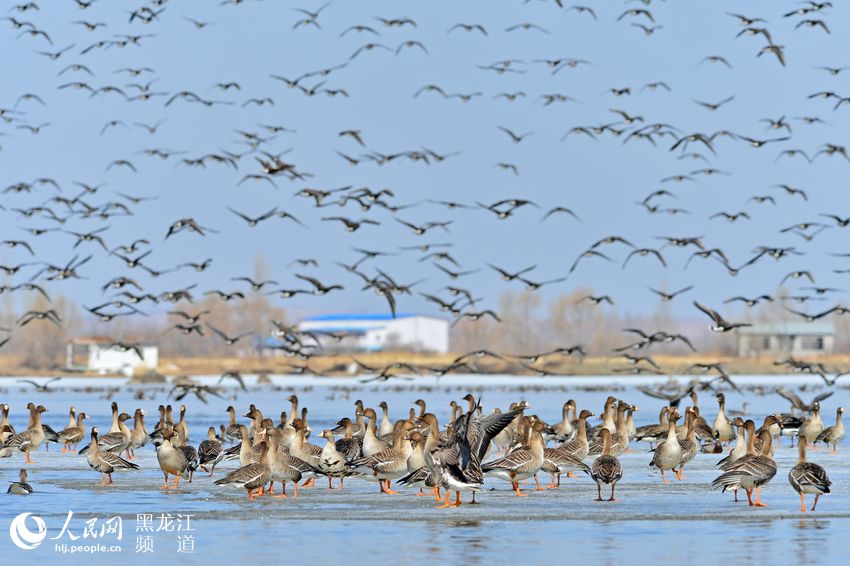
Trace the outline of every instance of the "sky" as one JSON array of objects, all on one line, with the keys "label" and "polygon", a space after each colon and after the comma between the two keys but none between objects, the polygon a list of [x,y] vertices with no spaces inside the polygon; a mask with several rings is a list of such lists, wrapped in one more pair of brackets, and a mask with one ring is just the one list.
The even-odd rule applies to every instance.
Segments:
[{"label": "sky", "polygon": [[[418,252],[400,252],[401,246],[450,241],[449,251],[465,270],[482,269],[455,282],[474,291],[481,308],[497,308],[500,294],[524,289],[520,282],[505,283],[487,264],[515,271],[535,264],[528,277],[536,281],[564,277],[579,254],[600,238],[617,233],[640,247],[661,248],[659,237],[701,237],[706,246],[723,248],[734,266],[746,263],[757,246],[793,246],[805,255],[761,260],[732,278],[718,261],[697,259],[682,268],[694,249],[662,249],[668,268],[649,258],[634,258],[622,269],[628,249],[619,245],[601,249],[616,261],[586,260],[563,282],[539,289],[544,301],[584,286],[613,297],[621,313],[640,314],[655,311],[658,300],[647,288],[695,288],[672,303],[678,317],[700,318],[690,299],[716,307],[734,295],[775,294],[783,275],[802,268],[813,272],[817,285],[845,289],[850,260],[828,255],[850,252],[846,229],[832,227],[808,241],[784,228],[802,222],[834,223],[818,214],[850,215],[847,175],[850,165],[842,156],[776,159],[782,150],[796,148],[813,155],[824,143],[847,144],[849,106],[807,96],[822,90],[850,97],[849,70],[833,76],[817,67],[850,65],[850,8],[843,4],[803,17],[781,17],[801,4],[767,1],[587,2],[598,18],[546,1],[331,2],[318,15],[319,26],[292,26],[320,1],[244,1],[238,5],[172,0],[154,23],[129,22],[129,4],[100,0],[84,11],[71,0],[41,1],[41,10],[17,14],[7,0],[0,10],[50,33],[54,46],[0,21],[0,108],[19,110],[22,122],[0,123],[0,188],[41,177],[55,178],[68,198],[79,193],[72,181],[105,185],[86,202],[120,201],[115,191],[156,198],[133,207],[133,217],[69,219],[62,229],[83,232],[110,226],[101,234],[110,248],[146,237],[153,252],[143,263],[159,270],[212,257],[212,266],[201,275],[187,268],[153,279],[89,242],[74,249],[75,236],[59,231],[32,238],[23,228],[58,226],[47,219],[23,218],[11,208],[41,205],[57,192],[45,185],[29,194],[0,194],[0,236],[30,241],[39,260],[63,265],[76,254],[95,256],[79,272],[86,279],[46,283],[47,290],[89,306],[106,301],[101,286],[117,275],[132,277],[152,294],[196,284],[199,291],[240,288],[231,278],[252,273],[256,258],[263,257],[282,288],[305,288],[295,272],[346,286],[343,292],[274,300],[298,313],[386,311],[386,303],[334,262],[354,263],[360,248],[396,253],[362,265],[371,276],[376,265],[402,283],[425,280],[413,289],[433,294],[451,282]],[[717,139],[715,155],[692,143],[708,162],[681,158],[671,138],[623,143],[624,137],[563,135],[571,129],[621,121],[611,108],[670,125],[685,133],[725,130],[756,139],[782,138],[789,133],[766,129],[765,118],[786,117],[793,138],[754,149],[742,140]],[[305,180],[276,179],[278,187],[241,178],[259,172],[252,153],[240,158],[238,170],[210,163],[205,169],[182,167],[178,160],[220,151],[247,152],[236,130],[260,132],[259,124],[283,125],[295,132],[278,134],[263,147],[313,175]],[[395,216],[408,222],[453,221],[448,230],[415,236],[384,209],[318,208],[293,194],[307,187],[330,189],[347,186],[392,189],[394,205],[416,204]],[[152,81],[155,92],[193,91],[201,97],[234,103],[209,107],[178,100],[166,108],[167,96],[132,102],[119,95],[57,88],[74,80],[131,91],[126,84]],[[405,160],[349,166],[336,152],[356,157],[366,150],[338,132],[357,128],[369,149],[389,153],[425,148],[454,156],[430,165]],[[269,76],[291,77],[348,62],[326,78],[325,88],[343,88],[350,97],[308,96]],[[764,18],[775,43],[785,48],[787,67],[768,54],[757,58],[765,38],[737,35],[744,27],[728,11]],[[474,206],[511,198],[534,201],[503,221],[482,208],[449,210],[426,200],[451,200]],[[276,207],[296,215],[307,227],[276,218],[251,229],[227,207],[255,216]],[[186,232],[164,241],[170,223],[187,216],[219,232],[202,237]],[[662,188],[675,194],[654,200],[663,208],[682,208],[690,214],[649,214],[635,202]],[[152,34],[134,45],[80,52],[97,41],[115,39],[121,34]],[[378,220],[353,234],[320,218],[337,215]],[[399,310],[439,314],[435,307],[417,295],[399,297]],[[617,17],[631,8],[648,8],[660,27],[650,37],[631,23],[652,24],[644,16]],[[448,93],[482,92],[468,102],[416,91],[426,84],[437,84]],[[539,59],[574,58],[590,62],[554,73]],[[33,260],[23,249],[0,248],[0,265]],[[724,172],[678,183],[661,179],[708,167]],[[752,217],[733,223],[708,217],[720,211],[745,211]],[[489,34],[446,30],[459,22],[482,24]],[[570,207],[581,220],[558,214],[541,223],[544,212],[556,206]],[[140,153],[150,147],[185,152],[165,160]],[[377,18],[412,18],[417,26],[386,27]],[[804,18],[824,19],[831,31],[794,25]],[[806,190],[808,201],[773,187],[782,182]],[[355,24],[372,26],[381,35],[340,33]],[[517,60],[505,74],[481,68],[502,60]],[[115,71],[129,66],[154,69],[136,79]],[[166,120],[154,136],[131,124]],[[576,100],[545,105],[540,95],[564,94]],[[74,62],[89,66],[94,75],[59,71]],[[693,101],[718,102],[734,95],[734,100],[711,112]],[[348,60],[358,48],[373,41],[393,50],[378,48]],[[214,84],[237,80],[242,91],[221,92]],[[242,107],[251,98],[272,97],[274,105]],[[289,266],[297,258],[316,258],[320,267]],[[429,52],[414,48],[393,51],[408,39],[421,42]],[[514,102],[494,98],[499,92],[527,92]],[[515,144],[499,127],[531,135]],[[750,196],[773,195],[776,205],[750,203]],[[138,172],[108,165],[119,158],[132,161]],[[39,94],[47,106],[26,100],[15,104],[23,93]],[[104,22],[108,26],[89,32],[77,20]],[[528,21],[548,31],[504,29]],[[56,61],[38,53],[71,46]],[[50,123],[36,135],[17,126]],[[27,281],[37,268],[24,269],[11,282]],[[825,124],[804,125],[800,116],[819,116]],[[846,300],[844,292],[831,295],[823,307]],[[516,164],[518,175],[495,166],[500,162]],[[672,91],[641,87],[662,80]],[[732,67],[703,60],[722,55]],[[211,23],[199,31],[186,17]],[[100,133],[111,119],[127,123]],[[608,91],[626,87],[632,94],[617,97]]]}]

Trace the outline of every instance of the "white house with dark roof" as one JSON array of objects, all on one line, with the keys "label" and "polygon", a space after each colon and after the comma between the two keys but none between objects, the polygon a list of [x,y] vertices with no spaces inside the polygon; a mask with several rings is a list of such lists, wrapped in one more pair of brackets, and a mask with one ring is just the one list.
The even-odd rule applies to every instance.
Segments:
[{"label": "white house with dark roof", "polygon": [[450,322],[444,319],[425,315],[400,313],[394,318],[388,314],[328,314],[310,317],[303,320],[298,324],[299,330],[311,332],[317,336],[326,351],[368,351],[403,350],[421,352],[444,353],[449,352],[449,342]]},{"label": "white house with dark roof", "polygon": [[744,357],[755,357],[762,354],[799,356],[831,354],[834,350],[835,328],[831,323],[823,322],[789,322],[783,323],[756,324],[750,327],[738,329],[738,355]]},{"label": "white house with dark roof", "polygon": [[102,373],[124,373],[129,374],[136,369],[156,369],[159,362],[159,356],[158,345],[151,343],[140,343],[135,348],[125,349],[117,346],[115,340],[104,336],[82,336],[72,339],[67,343],[66,358],[66,367]]}]

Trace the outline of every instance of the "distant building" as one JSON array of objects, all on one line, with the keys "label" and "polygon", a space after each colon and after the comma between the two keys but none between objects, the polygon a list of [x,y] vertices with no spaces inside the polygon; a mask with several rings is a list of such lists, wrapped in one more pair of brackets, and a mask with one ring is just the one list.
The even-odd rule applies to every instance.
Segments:
[{"label": "distant building", "polygon": [[131,373],[135,368],[154,369],[159,365],[157,344],[143,343],[139,344],[138,349],[131,349],[125,350],[114,345],[116,341],[105,336],[84,336],[73,339],[67,343],[66,355],[67,359],[66,364],[68,368],[72,368],[103,373]]},{"label": "distant building", "polygon": [[834,348],[835,328],[831,323],[816,323],[792,322],[786,323],[756,324],[755,326],[738,329],[738,355],[742,357],[755,357],[762,354],[771,355],[783,355],[798,356],[831,354]]},{"label": "distant building", "polygon": [[402,350],[422,352],[445,353],[449,351],[449,338],[450,324],[447,320],[430,316],[414,314],[399,314],[394,318],[388,314],[327,314],[304,319],[298,325],[299,329],[316,334],[326,351],[371,351]]}]

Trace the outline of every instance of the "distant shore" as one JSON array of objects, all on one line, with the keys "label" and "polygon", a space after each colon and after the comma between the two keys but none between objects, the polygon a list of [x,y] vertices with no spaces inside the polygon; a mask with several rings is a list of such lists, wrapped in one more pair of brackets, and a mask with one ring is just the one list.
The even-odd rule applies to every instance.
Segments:
[{"label": "distant shore", "polygon": [[[716,372],[703,373],[700,369],[691,369],[694,364],[707,363],[720,363],[729,375],[779,375],[792,373],[787,366],[775,364],[778,359],[773,357],[746,358],[705,355],[691,356],[659,356],[651,357],[660,369],[655,368],[644,361],[634,366],[617,356],[590,356],[579,358],[555,356],[541,359],[531,366],[541,374],[526,368],[521,360],[486,358],[468,360],[478,368],[476,372],[459,371],[454,374],[506,374],[532,377],[543,374],[588,376],[601,375],[646,375],[716,375]],[[422,369],[422,375],[432,374],[427,368],[438,370],[449,365],[462,354],[456,353],[440,355],[398,352],[337,354],[312,358],[308,363],[284,357],[161,358],[159,367],[155,371],[138,369],[134,372],[137,377],[145,376],[215,375],[230,371],[236,371],[247,374],[284,374],[299,373],[299,367],[309,367],[312,372],[337,377],[362,375],[370,373],[355,363],[354,358],[365,366],[382,368],[394,363],[406,363]],[[12,356],[0,357],[0,376],[17,377],[31,375],[118,376],[127,376],[121,373],[106,374],[88,370],[69,370],[60,367],[36,368],[23,366]],[[823,364],[831,373],[850,370],[850,355],[830,355],[806,360]],[[398,374],[410,374],[402,369]]]}]

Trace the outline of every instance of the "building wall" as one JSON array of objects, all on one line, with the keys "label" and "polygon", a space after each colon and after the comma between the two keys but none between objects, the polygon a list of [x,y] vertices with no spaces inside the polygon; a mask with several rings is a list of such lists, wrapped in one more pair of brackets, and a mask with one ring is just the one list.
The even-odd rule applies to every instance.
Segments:
[{"label": "building wall", "polygon": [[[755,357],[761,354],[803,356],[829,354],[833,353],[834,347],[834,335],[765,335],[739,334],[738,339],[738,355],[744,357]],[[819,340],[823,348],[818,349],[816,345]]]},{"label": "building wall", "polygon": [[151,369],[155,369],[158,365],[158,348],[155,346],[145,346],[141,348],[145,359],[140,359],[138,355],[132,350],[124,352],[114,349],[109,349],[100,345],[90,345],[89,350],[88,369],[99,371],[119,371],[127,367],[133,368],[138,367],[145,367]]},{"label": "building wall", "polygon": [[350,330],[355,328],[364,332],[362,336],[346,338],[341,344],[334,344],[329,340],[322,340],[329,349],[339,349],[344,348],[377,351],[396,348],[441,353],[449,352],[449,322],[441,319],[423,316],[411,316],[396,319],[378,320],[332,320],[304,321],[299,324],[301,330]]}]

